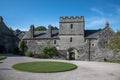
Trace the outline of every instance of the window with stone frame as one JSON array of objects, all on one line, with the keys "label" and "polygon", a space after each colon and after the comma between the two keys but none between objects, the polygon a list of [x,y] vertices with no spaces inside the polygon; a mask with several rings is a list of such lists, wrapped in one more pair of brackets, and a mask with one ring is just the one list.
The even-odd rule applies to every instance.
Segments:
[{"label": "window with stone frame", "polygon": [[54,40],[54,44],[56,44],[56,40]]},{"label": "window with stone frame", "polygon": [[72,42],[72,37],[70,37],[70,42]]},{"label": "window with stone frame", "polygon": [[70,28],[73,29],[73,24],[72,25],[71,23]]}]

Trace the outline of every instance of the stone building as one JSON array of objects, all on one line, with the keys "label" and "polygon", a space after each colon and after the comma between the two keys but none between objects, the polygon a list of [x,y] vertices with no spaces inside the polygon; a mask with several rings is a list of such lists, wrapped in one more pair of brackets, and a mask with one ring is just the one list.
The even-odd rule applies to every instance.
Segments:
[{"label": "stone building", "polygon": [[59,30],[52,30],[51,25],[48,26],[48,30],[46,31],[34,31],[34,25],[32,25],[30,26],[30,30],[27,32],[25,34],[22,38],[22,39],[27,41],[27,47],[26,49],[35,53],[38,53],[41,47],[49,45],[55,46],[58,50],[58,56],[61,56],[59,57],[67,59],[84,60],[96,60],[101,61],[105,59],[111,58],[113,56],[110,51],[109,49],[108,51],[107,45],[111,36],[112,36],[114,32],[113,31],[110,27],[108,22],[106,23],[105,28],[100,30],[101,29],[95,30],[85,30],[85,25],[84,16],[69,16],[71,17],[66,16],[64,17],[60,17],[59,24]]},{"label": "stone building", "polygon": [[3,19],[0,15],[0,53],[3,52],[13,52],[13,51],[17,45],[17,41],[18,41],[17,37],[13,35],[15,34],[11,33],[13,32],[11,31],[10,30],[3,21]]}]

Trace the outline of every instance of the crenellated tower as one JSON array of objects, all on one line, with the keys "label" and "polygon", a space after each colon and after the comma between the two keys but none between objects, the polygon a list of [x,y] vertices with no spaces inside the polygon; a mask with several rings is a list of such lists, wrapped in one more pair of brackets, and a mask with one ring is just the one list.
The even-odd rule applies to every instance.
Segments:
[{"label": "crenellated tower", "polygon": [[78,47],[78,46],[83,44],[84,42],[84,16],[63,16],[65,17],[60,17],[59,24],[60,28],[59,32],[60,42],[60,47],[61,45],[63,49],[64,49],[72,47]]}]

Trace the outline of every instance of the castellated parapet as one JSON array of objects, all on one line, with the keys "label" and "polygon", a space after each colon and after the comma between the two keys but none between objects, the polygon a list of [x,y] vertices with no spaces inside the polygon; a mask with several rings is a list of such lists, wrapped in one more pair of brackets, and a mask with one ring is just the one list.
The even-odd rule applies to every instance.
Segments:
[{"label": "castellated parapet", "polygon": [[74,23],[75,22],[83,22],[84,20],[84,16],[61,16],[59,21],[61,22],[59,23],[64,22],[62,23],[68,22],[66,23],[70,22]]}]

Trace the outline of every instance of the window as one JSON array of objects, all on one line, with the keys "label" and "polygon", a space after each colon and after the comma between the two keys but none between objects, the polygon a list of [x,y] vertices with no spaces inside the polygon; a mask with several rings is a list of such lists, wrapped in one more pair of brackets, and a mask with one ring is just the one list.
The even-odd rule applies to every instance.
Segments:
[{"label": "window", "polygon": [[71,30],[73,28],[73,24],[71,24],[70,26]]},{"label": "window", "polygon": [[56,40],[54,40],[54,44],[56,44]]},{"label": "window", "polygon": [[94,46],[94,44],[91,45]]},{"label": "window", "polygon": [[72,42],[72,36],[70,39],[70,42]]}]

